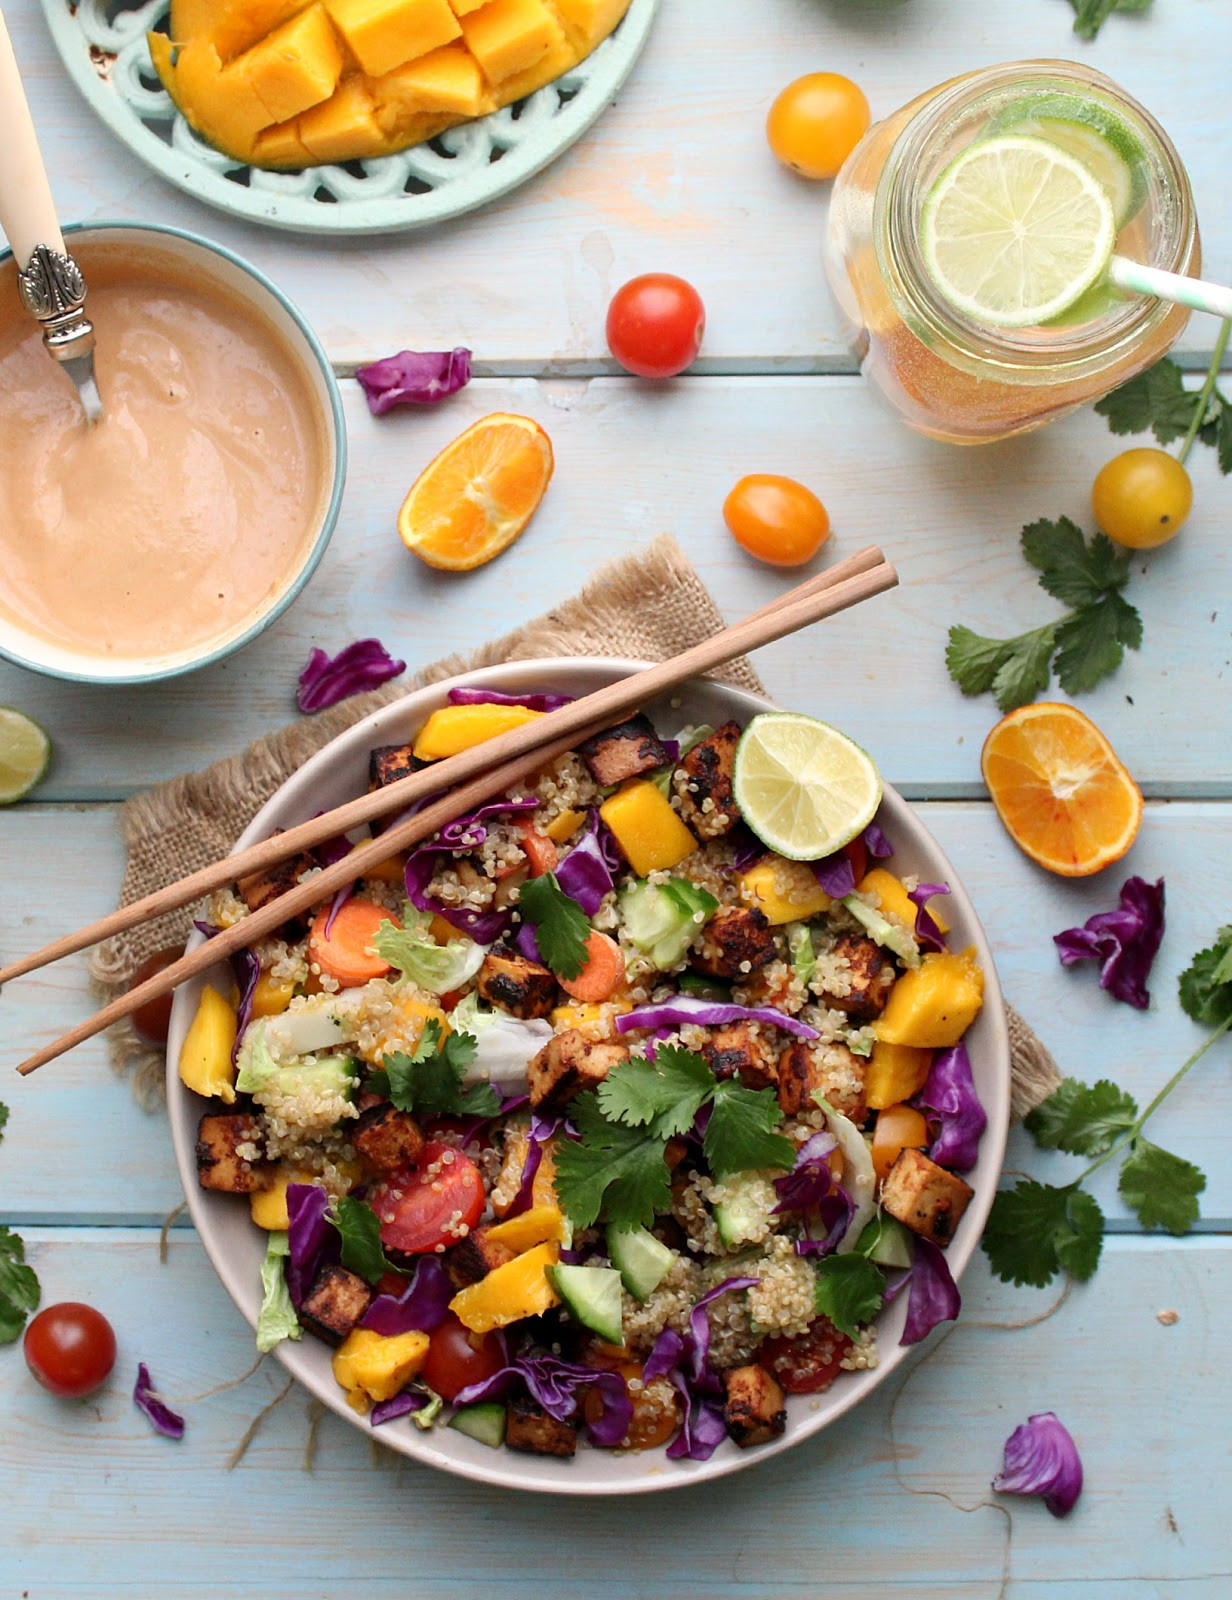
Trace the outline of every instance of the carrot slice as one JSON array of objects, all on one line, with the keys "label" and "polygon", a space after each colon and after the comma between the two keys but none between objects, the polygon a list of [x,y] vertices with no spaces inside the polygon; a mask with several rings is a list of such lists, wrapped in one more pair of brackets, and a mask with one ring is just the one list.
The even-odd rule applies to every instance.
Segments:
[{"label": "carrot slice", "polygon": [[593,929],[587,940],[587,960],[578,976],[572,979],[559,979],[562,988],[574,999],[587,1003],[597,1003],[608,999],[624,982],[626,971],[624,958],[619,946],[608,936]]},{"label": "carrot slice", "polygon": [[325,931],[329,916],[329,907],[322,908],[314,919],[309,936],[308,947],[309,961],[347,987],[358,987],[391,971],[390,964],[373,951],[373,942],[382,923],[388,921],[400,928],[400,920],[387,909],[361,897],[351,897],[338,911],[327,936]]},{"label": "carrot slice", "polygon": [[529,863],[531,876],[536,877],[553,871],[557,864],[559,854],[553,841],[545,834],[528,825],[521,829],[521,842]]}]

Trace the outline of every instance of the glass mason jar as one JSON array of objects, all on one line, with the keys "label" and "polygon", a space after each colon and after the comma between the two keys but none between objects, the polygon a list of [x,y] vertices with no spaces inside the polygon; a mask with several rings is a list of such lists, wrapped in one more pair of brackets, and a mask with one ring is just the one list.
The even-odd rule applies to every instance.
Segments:
[{"label": "glass mason jar", "polygon": [[1200,271],[1200,246],[1189,181],[1171,141],[1147,111],[1101,73],[1066,61],[1032,61],[995,66],[954,79],[927,92],[869,130],[834,180],[827,237],[825,270],[862,368],[910,426],[932,437],[958,443],[983,442],[1032,429],[1107,393],[1165,355],[1184,329],[1189,311],[1156,299],[1097,288],[1051,324],[1007,330],[978,324],[940,295],[926,268],[920,246],[921,211],[931,188],[950,161],[993,123],[1024,116],[1047,96],[1079,97],[1097,115],[1114,117],[1141,148],[1142,203],[1117,234],[1116,252],[1170,271],[1193,275]]}]

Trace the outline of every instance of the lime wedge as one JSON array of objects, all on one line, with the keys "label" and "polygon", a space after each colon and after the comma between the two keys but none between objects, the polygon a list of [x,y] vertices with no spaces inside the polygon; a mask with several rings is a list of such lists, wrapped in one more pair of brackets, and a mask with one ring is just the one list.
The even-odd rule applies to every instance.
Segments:
[{"label": "lime wedge", "polygon": [[0,706],[0,805],[12,803],[26,795],[42,778],[50,761],[51,743],[43,729],[29,717],[12,707]]},{"label": "lime wedge", "polygon": [[881,800],[882,786],[878,771],[867,753],[831,725],[797,713],[764,713],[752,718],[739,743],[733,773],[734,796],[747,824],[761,841],[784,857],[811,861],[834,853],[858,835],[872,819]]},{"label": "lime wedge", "polygon": [[929,272],[943,296],[974,320],[993,327],[1016,328],[1038,325],[1064,312],[1105,274],[1117,232],[1111,203],[1103,187],[1078,160],[1043,139],[1008,135],[972,143],[942,172],[925,201],[921,219],[921,245]]},{"label": "lime wedge", "polygon": [[1001,110],[991,121],[986,133],[1042,137],[1064,150],[1084,165],[1104,188],[1112,204],[1117,228],[1122,227],[1140,210],[1147,196],[1146,154],[1140,140],[1126,122],[1106,106],[1075,94],[1052,93],[1020,98]]}]

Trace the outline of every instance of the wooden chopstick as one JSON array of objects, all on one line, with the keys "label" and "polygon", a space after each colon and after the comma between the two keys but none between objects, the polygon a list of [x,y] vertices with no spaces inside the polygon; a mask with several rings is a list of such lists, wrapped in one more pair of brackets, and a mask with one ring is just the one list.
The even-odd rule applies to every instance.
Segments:
[{"label": "wooden chopstick", "polygon": [[[214,890],[275,865],[381,815],[399,812],[432,793],[453,788],[491,766],[570,733],[580,743],[582,724],[603,715],[612,722],[681,679],[674,675],[650,688],[645,680],[652,674],[661,679],[670,661],[598,692],[606,701],[592,713],[594,694],[477,747],[447,759],[227,857],[134,902],[0,969],[0,985],[172,910],[194,902]],[[884,564],[880,550],[870,546],[785,593],[744,620],[743,628],[760,622],[786,604],[828,592],[852,577],[869,572]],[[694,667],[688,675],[704,672],[742,652],[740,648],[728,652],[725,642],[733,629],[724,629],[705,644],[716,656],[707,666]]]},{"label": "wooden chopstick", "polygon": [[[585,739],[611,725],[614,716],[732,658],[783,637],[897,585],[897,573],[877,552],[875,564],[821,590],[814,579],[743,621],[679,655],[478,747],[490,760],[503,745],[507,759],[386,831],[186,954],[182,958],[119,997],[17,1066],[18,1073],[28,1074],[253,941],[267,935],[296,913],[320,902],[390,856],[431,836],[445,825],[526,778]],[[569,722],[568,732],[548,743],[520,738],[530,728],[541,729],[554,716]],[[432,787],[439,790],[446,765],[443,761],[416,778],[430,777]],[[325,838],[345,829],[337,820],[350,809],[345,806],[325,815],[332,821]],[[225,882],[234,878],[237,857],[227,857]],[[631,685],[642,686],[630,699]],[[510,757],[508,742],[518,745]]]}]

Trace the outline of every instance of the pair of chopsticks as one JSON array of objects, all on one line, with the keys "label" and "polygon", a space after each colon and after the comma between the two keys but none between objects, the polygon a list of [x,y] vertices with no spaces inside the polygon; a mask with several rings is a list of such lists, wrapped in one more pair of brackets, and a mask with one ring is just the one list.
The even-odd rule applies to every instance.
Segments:
[{"label": "pair of chopsticks", "polygon": [[898,576],[877,547],[868,547],[793,589],[736,624],[663,663],[655,665],[508,732],[227,857],[50,944],[0,970],[0,985],[188,903],[381,816],[400,812],[429,795],[449,792],[228,928],[112,1002],[21,1063],[16,1070],[24,1076],[282,925],[291,917],[322,902],[378,864],[432,836],[444,826],[528,778],[556,758],[680,684],[896,586]]}]

